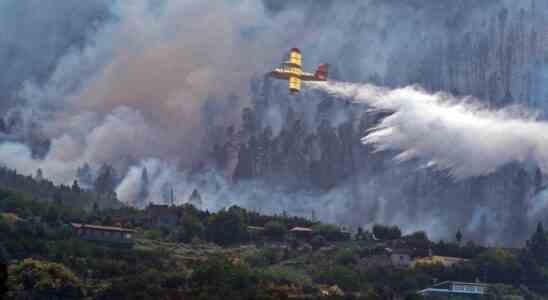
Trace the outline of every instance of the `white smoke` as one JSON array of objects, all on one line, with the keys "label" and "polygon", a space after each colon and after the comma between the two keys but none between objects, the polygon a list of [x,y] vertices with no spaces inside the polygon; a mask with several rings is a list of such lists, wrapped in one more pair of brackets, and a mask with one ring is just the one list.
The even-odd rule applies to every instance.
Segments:
[{"label": "white smoke", "polygon": [[459,99],[445,93],[429,93],[417,87],[412,86],[394,89],[389,89],[367,84],[337,83],[318,83],[312,86],[343,97],[351,97],[354,101],[365,103],[374,109],[392,111],[391,115],[385,118],[362,139],[363,143],[373,144],[380,150],[394,150],[400,152],[396,157],[397,161],[419,160],[427,167],[434,167],[448,170],[455,178],[460,179],[489,174],[503,166],[513,162],[538,165],[544,173],[548,173],[548,123],[535,120],[534,115],[515,109],[490,110],[481,106],[474,99],[466,98]]}]

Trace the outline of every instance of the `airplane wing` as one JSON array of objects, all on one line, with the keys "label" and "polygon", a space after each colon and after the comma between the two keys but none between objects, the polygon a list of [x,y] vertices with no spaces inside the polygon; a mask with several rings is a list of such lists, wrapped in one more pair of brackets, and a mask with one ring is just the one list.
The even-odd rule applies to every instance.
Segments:
[{"label": "airplane wing", "polygon": [[295,76],[290,76],[288,81],[289,89],[291,93],[297,93],[300,91],[301,87],[301,80],[299,77]]},{"label": "airplane wing", "polygon": [[295,67],[302,68],[302,56],[300,50],[296,48],[292,48],[290,51],[289,55],[289,59],[288,61],[291,65]]}]

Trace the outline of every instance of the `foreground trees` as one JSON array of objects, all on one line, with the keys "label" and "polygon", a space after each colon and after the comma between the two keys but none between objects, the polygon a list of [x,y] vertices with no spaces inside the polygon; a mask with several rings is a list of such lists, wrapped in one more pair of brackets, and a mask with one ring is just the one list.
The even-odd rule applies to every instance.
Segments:
[{"label": "foreground trees", "polygon": [[8,287],[9,291],[7,296],[11,299],[50,299],[54,298],[65,299],[80,299],[83,295],[83,285],[81,280],[70,270],[61,264],[31,259],[26,259],[21,262],[9,267]]}]

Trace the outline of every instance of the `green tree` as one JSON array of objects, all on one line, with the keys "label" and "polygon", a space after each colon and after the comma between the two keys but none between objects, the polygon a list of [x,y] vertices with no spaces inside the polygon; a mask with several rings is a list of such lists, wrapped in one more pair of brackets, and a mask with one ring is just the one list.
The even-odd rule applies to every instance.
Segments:
[{"label": "green tree", "polygon": [[94,187],[96,192],[101,195],[113,196],[115,194],[116,180],[116,174],[114,168],[107,164],[103,164],[99,170],[98,175],[94,183]]},{"label": "green tree", "polygon": [[206,230],[206,235],[208,239],[220,245],[228,245],[244,241],[246,239],[247,235],[246,225],[244,221],[245,217],[243,215],[242,210],[231,207],[229,210],[222,210],[208,218],[208,224]]},{"label": "green tree", "polygon": [[508,251],[501,249],[491,249],[486,251],[474,259],[473,263],[477,265],[480,273],[475,276],[489,282],[494,282],[510,284],[518,284],[523,273],[523,270],[519,260],[516,256]]},{"label": "green tree", "polygon": [[256,276],[245,266],[238,264],[234,264],[224,257],[220,256],[213,256],[203,263],[198,265],[193,272],[190,281],[194,293],[200,295],[207,294],[211,297],[217,295],[224,295],[226,299],[254,299],[253,294],[255,293],[258,280]]},{"label": "green tree", "polygon": [[510,285],[500,284],[493,284],[491,285],[490,285],[487,291],[487,295],[486,299],[491,300],[496,300],[503,299],[507,300],[516,299],[521,299],[523,298],[519,297],[516,296],[520,296],[520,291],[516,289]]},{"label": "green tree", "polygon": [[286,227],[282,224],[280,222],[274,221],[270,221],[265,224],[264,229],[265,227],[264,233],[266,236],[271,238],[275,240],[282,240],[286,233]]},{"label": "green tree", "polygon": [[314,234],[318,234],[323,236],[326,240],[331,241],[341,241],[347,239],[347,236],[342,232],[341,231],[338,226],[333,225],[329,224],[317,224],[312,227]]},{"label": "green tree", "polygon": [[416,254],[422,256],[428,256],[432,243],[429,239],[424,231],[418,231],[408,235],[403,238],[408,246],[412,249],[415,249]]},{"label": "green tree", "polygon": [[462,236],[463,237],[461,232],[462,231],[458,230],[455,236],[456,238],[457,243],[460,245],[462,240]]},{"label": "green tree", "polygon": [[71,190],[76,193],[80,193],[81,191],[81,189],[77,180],[74,180],[72,185]]},{"label": "green tree", "polygon": [[8,286],[9,288],[8,297],[18,295],[26,295],[31,299],[49,299],[53,298],[66,299],[81,299],[83,295],[83,285],[80,279],[70,270],[61,264],[31,259],[26,259],[16,265],[10,266],[9,271]]},{"label": "green tree", "polygon": [[546,237],[546,234],[544,230],[542,222],[539,222],[536,230],[529,241],[527,241],[527,247],[528,249],[539,264],[544,265],[548,264],[548,241]]},{"label": "green tree", "polygon": [[335,255],[335,261],[339,264],[349,266],[353,265],[357,263],[357,259],[352,250],[350,249],[339,249]]},{"label": "green tree", "polygon": [[344,290],[350,290],[354,291],[360,289],[361,280],[359,274],[350,268],[346,266],[337,265],[324,270],[319,273],[316,279],[319,283],[331,285],[337,285]]},{"label": "green tree", "polygon": [[0,244],[0,265],[3,264],[7,264],[9,260],[9,254],[5,247],[1,242]]},{"label": "green tree", "polygon": [[44,220],[46,222],[49,224],[57,224],[59,221],[60,215],[58,211],[56,206],[52,205],[50,205],[47,210]]},{"label": "green tree", "polygon": [[187,214],[181,220],[181,224],[177,228],[174,233],[173,239],[179,242],[190,243],[195,237],[199,238],[203,238],[204,230],[204,226],[200,220],[200,219],[193,215]]},{"label": "green tree", "polygon": [[373,226],[373,233],[375,237],[381,240],[391,240],[400,238],[402,235],[400,228],[397,226],[384,226],[378,224]]}]

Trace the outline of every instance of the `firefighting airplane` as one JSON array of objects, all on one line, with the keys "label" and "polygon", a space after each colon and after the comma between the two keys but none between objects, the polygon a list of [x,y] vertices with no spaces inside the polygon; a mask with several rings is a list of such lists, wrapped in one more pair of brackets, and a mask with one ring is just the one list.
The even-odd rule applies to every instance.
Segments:
[{"label": "firefighting airplane", "polygon": [[301,81],[327,81],[328,69],[328,64],[320,64],[314,74],[305,72],[302,69],[302,56],[300,50],[297,48],[292,48],[289,53],[288,60],[282,63],[280,67],[273,70],[270,74],[272,77],[285,80],[288,80],[289,90],[291,94],[297,94],[301,88]]}]

